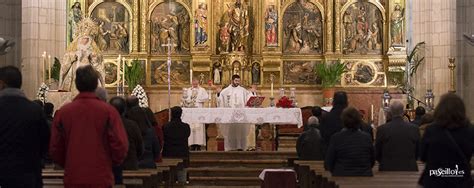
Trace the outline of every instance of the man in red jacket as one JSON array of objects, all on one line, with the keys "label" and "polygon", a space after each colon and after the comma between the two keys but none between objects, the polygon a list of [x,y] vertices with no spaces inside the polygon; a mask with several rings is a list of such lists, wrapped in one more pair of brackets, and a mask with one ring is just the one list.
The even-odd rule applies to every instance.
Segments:
[{"label": "man in red jacket", "polygon": [[106,188],[112,187],[114,183],[114,179],[112,171],[112,166],[121,164],[126,156],[128,148],[128,143],[127,136],[118,113],[113,107],[99,99],[94,92],[97,87],[99,75],[91,66],[86,66],[77,69],[75,83],[79,93],[72,102],[63,106],[54,117],[52,128],[52,134],[50,142],[50,154],[52,159],[58,164],[64,167],[64,184],[66,188],[77,187],[83,187]]}]

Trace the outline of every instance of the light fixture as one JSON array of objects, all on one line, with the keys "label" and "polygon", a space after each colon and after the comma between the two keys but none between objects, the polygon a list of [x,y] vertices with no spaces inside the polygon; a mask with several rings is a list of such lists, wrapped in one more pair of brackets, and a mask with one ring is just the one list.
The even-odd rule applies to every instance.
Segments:
[{"label": "light fixture", "polygon": [[387,91],[389,90],[384,90],[384,92],[382,98],[382,106],[384,109],[388,109],[390,105],[390,102],[392,97],[391,97],[389,92]]},{"label": "light fixture", "polygon": [[428,89],[425,95],[425,103],[429,111],[432,111],[434,108],[434,99],[435,97],[432,91],[432,89]]}]

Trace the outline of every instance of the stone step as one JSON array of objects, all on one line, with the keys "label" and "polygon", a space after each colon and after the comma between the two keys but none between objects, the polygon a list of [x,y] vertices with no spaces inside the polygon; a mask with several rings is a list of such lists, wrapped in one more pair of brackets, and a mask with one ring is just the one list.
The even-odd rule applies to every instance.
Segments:
[{"label": "stone step", "polygon": [[280,159],[285,160],[289,158],[294,158],[297,156],[296,152],[289,152],[267,151],[225,151],[227,152],[221,151],[217,151],[213,152],[209,151],[191,151],[190,154],[190,161],[192,162],[197,159],[220,160],[229,160],[233,159],[244,160],[249,159],[247,160],[268,159]]},{"label": "stone step", "polygon": [[190,167],[239,167],[260,168],[279,168],[287,166],[287,158],[283,159],[264,159],[244,160],[230,159],[226,160],[218,159],[219,160],[213,159],[194,159],[190,160]]},{"label": "stone step", "polygon": [[233,167],[229,168],[215,167],[204,167],[198,168],[192,167],[187,169],[188,175],[191,177],[257,177],[263,170],[263,168],[251,168]]},{"label": "stone step", "polygon": [[261,184],[261,180],[257,177],[189,177],[190,186],[191,185],[209,185],[214,186],[212,185],[225,186],[246,186],[244,187],[251,186],[258,186]]}]

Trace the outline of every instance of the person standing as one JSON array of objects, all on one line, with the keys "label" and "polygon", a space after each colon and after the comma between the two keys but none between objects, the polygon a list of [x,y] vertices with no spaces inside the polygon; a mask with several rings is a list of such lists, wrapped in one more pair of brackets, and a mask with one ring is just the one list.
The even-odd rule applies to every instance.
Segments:
[{"label": "person standing", "polygon": [[121,121],[119,113],[110,105],[102,101],[96,96],[94,92],[98,84],[99,74],[92,66],[88,65],[87,66],[79,67],[76,72],[75,82],[76,86],[80,93],[76,96],[72,102],[65,105],[58,111],[54,118],[52,128],[52,135],[50,143],[50,155],[54,162],[64,167],[64,183],[65,187],[111,187],[114,183],[114,177],[112,171],[112,166],[120,165],[126,157],[128,148],[128,142],[126,133]]},{"label": "person standing", "polygon": [[22,82],[22,76],[20,70],[13,66],[0,67],[0,164],[0,187],[13,187],[42,188],[41,170],[42,166],[41,161],[48,151],[48,144],[50,136],[49,128],[47,124],[46,118],[40,106],[27,99],[21,88]]},{"label": "person standing", "polygon": [[418,171],[418,167],[416,161],[418,157],[419,149],[419,132],[418,127],[413,124],[404,121],[402,117],[404,113],[404,105],[398,101],[394,101],[390,107],[390,112],[392,116],[392,121],[388,123],[384,124],[377,128],[375,148],[376,146],[376,160],[379,161],[379,171]]},{"label": "person standing", "polygon": [[[219,107],[243,108],[250,97],[249,92],[244,88],[240,86],[240,75],[232,75],[232,84],[227,87],[221,91],[218,95],[218,101]],[[224,137],[224,145],[225,151],[238,150],[243,150],[247,149],[247,137],[250,129],[250,125],[246,124],[227,124],[219,126],[221,133]]]},{"label": "person standing", "polygon": [[[204,107],[204,103],[208,101],[209,97],[209,96],[205,89],[203,88],[199,85],[199,81],[193,78],[192,83],[192,87],[188,88],[186,92],[187,92],[187,96],[186,100],[191,102],[194,106],[195,107],[200,108]],[[189,138],[189,143],[187,143],[191,146],[191,150],[200,150],[201,146],[205,146],[206,144],[205,124],[196,123],[192,123],[191,125],[190,123],[191,134]]]},{"label": "person standing", "polygon": [[325,154],[325,152],[331,140],[333,135],[338,132],[343,128],[342,122],[341,115],[343,111],[348,105],[348,101],[346,92],[340,91],[339,91],[334,94],[332,105],[333,103],[333,109],[332,107],[331,111],[321,118],[320,126],[319,127],[320,131],[323,141],[322,145],[323,147],[323,154]]},{"label": "person standing", "polygon": [[[421,155],[420,160],[425,162],[425,168],[420,178],[419,183],[425,187],[436,188],[452,187],[461,188],[473,188],[473,182],[471,172],[471,166],[470,162],[474,148],[474,129],[466,116],[466,108],[464,103],[460,97],[453,93],[449,93],[442,96],[434,112],[434,121],[431,125],[427,127],[421,142]],[[448,171],[448,173],[440,173],[440,170],[445,172]]]}]

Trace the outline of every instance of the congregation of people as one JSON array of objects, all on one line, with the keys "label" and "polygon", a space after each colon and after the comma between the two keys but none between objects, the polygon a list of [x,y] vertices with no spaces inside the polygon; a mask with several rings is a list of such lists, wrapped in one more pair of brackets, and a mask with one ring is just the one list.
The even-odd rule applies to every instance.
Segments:
[{"label": "congregation of people", "polygon": [[[187,162],[189,155],[188,138],[191,134],[189,125],[181,121],[181,107],[171,107],[171,121],[164,125],[158,124],[150,108],[140,107],[138,98],[134,96],[126,97],[113,97],[107,102],[107,91],[103,88],[98,87],[99,73],[91,66],[85,66],[77,69],[75,83],[79,93],[71,102],[66,104],[54,112],[54,105],[50,103],[44,103],[40,100],[30,101],[21,89],[22,81],[22,75],[18,68],[10,66],[0,68],[0,136],[0,188],[42,188],[42,169],[51,166],[58,169],[64,169],[64,187],[111,187],[115,184],[122,184],[122,170],[136,170],[150,168],[156,168],[156,163],[162,162],[162,158],[177,158]],[[186,183],[186,170],[177,171],[177,182]]]},{"label": "congregation of people", "polygon": [[[473,187],[470,162],[474,148],[474,130],[466,114],[466,108],[461,98],[455,94],[451,93],[443,95],[433,112],[426,113],[425,109],[420,106],[416,108],[414,121],[410,121],[402,103],[394,100],[389,107],[385,110],[387,122],[373,129],[369,122],[364,122],[362,112],[350,106],[346,92],[335,92],[333,99],[333,107],[328,113],[319,107],[312,108],[312,116],[308,119],[303,132],[297,140],[297,152],[299,160],[317,160],[324,161],[324,168],[334,176],[373,176],[373,167],[378,161],[378,171],[421,171],[418,184],[425,187],[461,187],[469,188]],[[436,172],[448,170],[455,170],[457,174],[449,177],[445,177]],[[417,161],[424,162],[425,169],[418,169]]]}]

